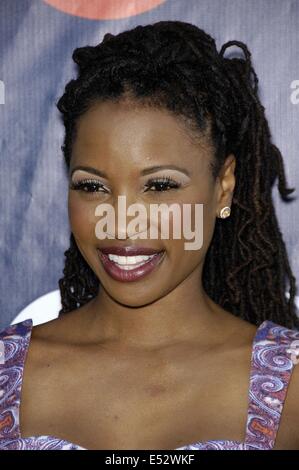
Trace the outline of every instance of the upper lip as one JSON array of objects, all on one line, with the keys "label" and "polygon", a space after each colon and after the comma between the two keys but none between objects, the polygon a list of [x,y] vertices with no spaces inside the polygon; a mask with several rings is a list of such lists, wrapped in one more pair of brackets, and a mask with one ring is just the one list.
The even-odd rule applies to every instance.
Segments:
[{"label": "upper lip", "polygon": [[162,251],[161,249],[159,250],[147,247],[128,246],[124,247],[109,246],[104,248],[100,248],[100,251],[105,254],[113,254],[121,256],[131,256],[146,255],[150,255],[158,253]]}]

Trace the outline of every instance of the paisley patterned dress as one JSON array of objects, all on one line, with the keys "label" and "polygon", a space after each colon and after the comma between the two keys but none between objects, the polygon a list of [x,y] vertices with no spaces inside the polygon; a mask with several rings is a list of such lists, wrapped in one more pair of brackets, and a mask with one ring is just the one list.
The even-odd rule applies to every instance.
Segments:
[{"label": "paisley patterned dress", "polygon": [[[220,440],[198,441],[174,450],[271,450],[274,446],[275,440],[288,387],[294,367],[299,361],[299,331],[288,329],[271,321],[265,320],[257,329],[252,347],[250,382],[248,400],[248,412],[246,428],[246,437],[244,441]],[[88,450],[78,444],[50,435],[41,435],[23,438],[20,433],[19,417],[20,400],[24,365],[34,323],[29,319],[7,327],[0,332],[0,450]]]}]

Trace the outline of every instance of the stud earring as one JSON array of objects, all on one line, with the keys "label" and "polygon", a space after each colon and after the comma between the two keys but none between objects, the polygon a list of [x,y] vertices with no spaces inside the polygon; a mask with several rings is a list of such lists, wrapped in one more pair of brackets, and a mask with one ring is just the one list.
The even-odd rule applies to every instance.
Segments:
[{"label": "stud earring", "polygon": [[223,207],[220,212],[220,218],[226,218],[230,216],[231,209],[229,208],[231,207],[225,206],[227,207]]}]

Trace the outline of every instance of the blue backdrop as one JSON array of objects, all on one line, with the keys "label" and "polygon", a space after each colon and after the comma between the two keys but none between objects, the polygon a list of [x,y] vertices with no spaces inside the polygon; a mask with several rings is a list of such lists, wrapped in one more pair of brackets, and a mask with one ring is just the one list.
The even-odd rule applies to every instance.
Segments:
[{"label": "blue backdrop", "polygon": [[[0,192],[1,237],[0,330],[14,320],[25,309],[25,316],[30,316],[36,306],[41,316],[39,322],[47,319],[49,314],[58,316],[58,280],[62,275],[64,253],[69,243],[69,230],[67,210],[67,183],[61,149],[64,129],[55,105],[66,84],[75,74],[75,66],[71,58],[74,48],[88,44],[94,45],[100,42],[107,31],[114,34],[137,25],[151,23],[161,20],[179,20],[194,23],[214,37],[219,51],[224,42],[235,39],[245,42],[251,51],[253,64],[259,78],[260,94],[271,128],[273,141],[281,150],[284,156],[289,186],[299,188],[299,2],[295,0],[172,0],[107,1],[101,0],[86,1],[0,0]],[[298,198],[289,205],[280,201],[276,187],[272,194],[295,276],[299,279],[299,249]],[[48,293],[55,295],[43,297],[46,302],[36,304],[36,300]],[[65,11],[68,4],[73,10]]]}]

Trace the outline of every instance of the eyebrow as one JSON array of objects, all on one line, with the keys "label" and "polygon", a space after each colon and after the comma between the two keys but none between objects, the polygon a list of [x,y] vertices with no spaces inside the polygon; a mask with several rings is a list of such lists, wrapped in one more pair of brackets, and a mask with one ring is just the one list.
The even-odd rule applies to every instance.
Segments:
[{"label": "eyebrow", "polygon": [[190,176],[190,172],[186,169],[178,166],[176,165],[161,165],[159,166],[153,166],[145,169],[141,171],[141,175],[147,175],[147,174],[155,172],[159,170],[168,169],[173,169],[181,172],[187,174],[185,175]]},{"label": "eyebrow", "polygon": [[[176,165],[170,164],[172,165],[162,165],[154,166],[143,169],[140,173],[141,176],[147,175],[154,172],[165,169],[173,169],[181,172],[185,174],[190,177],[191,176],[189,171],[185,168],[180,167]],[[86,171],[94,174],[101,177],[108,179],[108,177],[106,173],[102,171],[92,167],[86,166],[77,166],[72,169],[70,176],[71,177],[75,171],[80,170]]]},{"label": "eyebrow", "polygon": [[86,171],[90,173],[92,173],[98,176],[108,179],[108,177],[105,172],[102,171],[94,168],[93,167],[85,166],[77,166],[72,169],[70,176],[71,177],[75,171],[80,170]]}]

